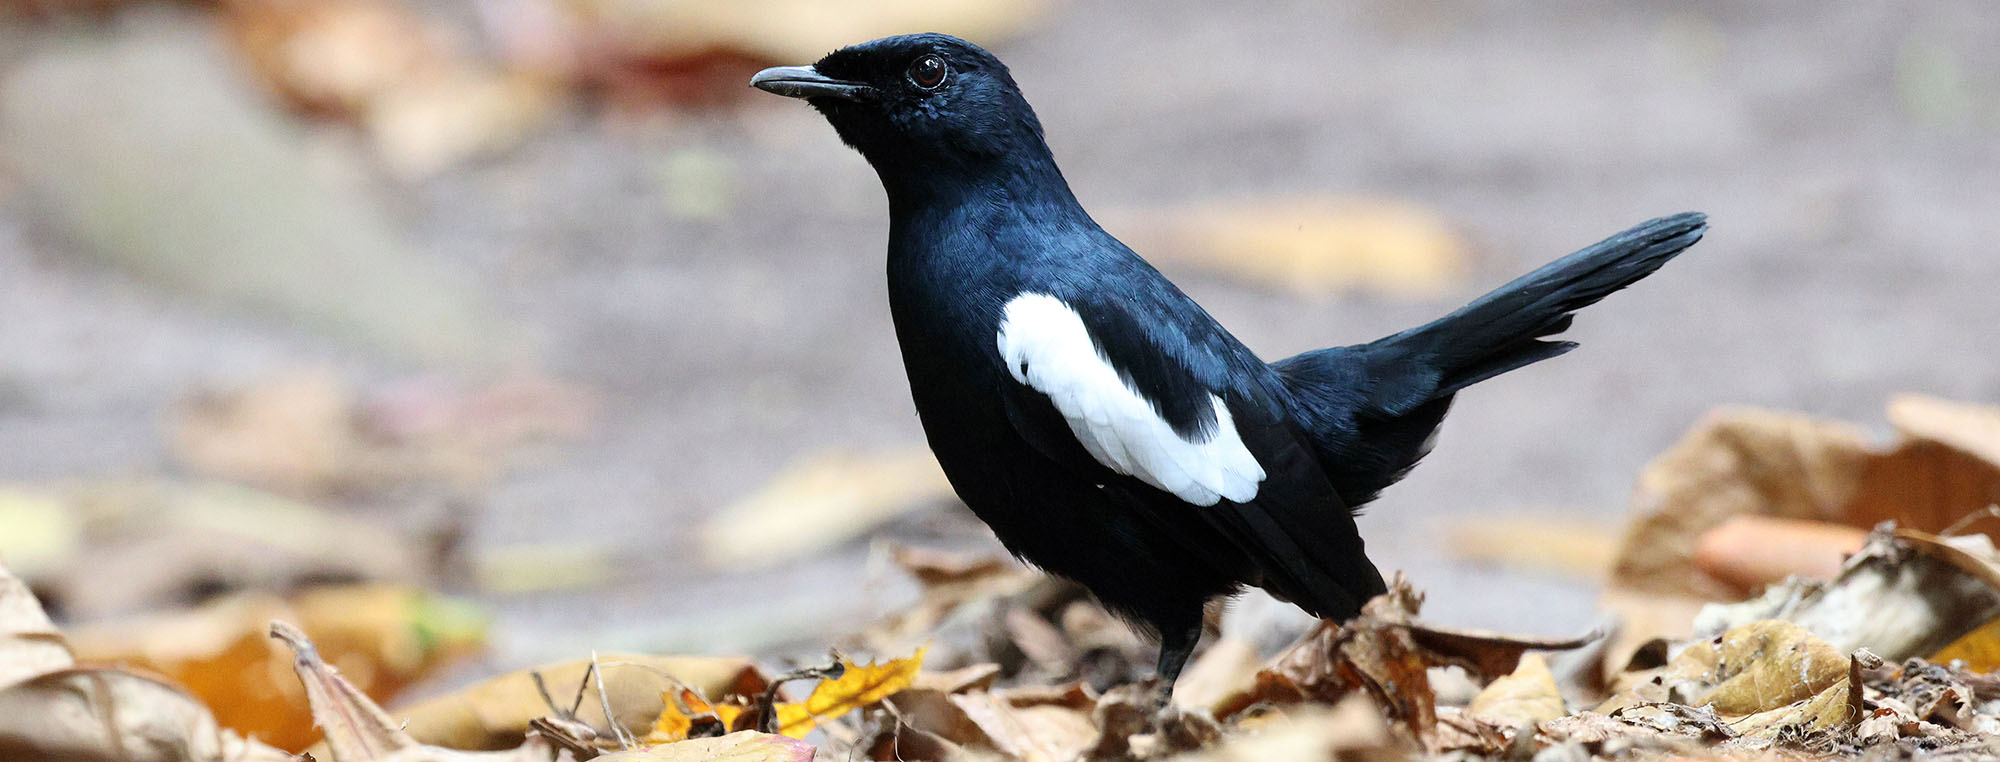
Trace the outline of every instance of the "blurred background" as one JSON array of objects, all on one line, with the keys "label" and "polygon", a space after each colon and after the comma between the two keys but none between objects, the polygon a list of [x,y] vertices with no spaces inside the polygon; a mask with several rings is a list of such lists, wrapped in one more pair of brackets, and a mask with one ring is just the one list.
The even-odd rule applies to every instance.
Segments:
[{"label": "blurred background", "polygon": [[[1585,312],[1570,333],[1583,349],[1463,393],[1430,459],[1368,509],[1361,524],[1378,567],[1406,571],[1429,596],[1426,618],[1452,625],[1571,635],[1597,621],[1596,586],[1638,470],[1711,408],[1733,402],[1792,409],[1879,429],[1884,399],[1905,390],[1979,402],[2000,398],[2000,258],[1990,249],[2000,222],[2000,18],[1983,3],[1321,3],[704,0],[0,0],[0,557],[66,622],[85,626],[256,591],[284,595],[324,582],[392,583],[454,596],[424,604],[429,636],[484,638],[487,663],[512,666],[599,649],[809,655],[915,593],[884,561],[886,541],[994,552],[998,548],[937,477],[909,402],[884,300],[886,209],[874,175],[806,105],[746,88],[749,73],[892,32],[947,30],[988,46],[1013,67],[1080,199],[1265,357],[1372,339],[1431,319],[1533,267],[1644,219],[1689,209],[1712,215],[1710,237],[1657,275]],[[1514,537],[1583,537],[1549,549]]]}]

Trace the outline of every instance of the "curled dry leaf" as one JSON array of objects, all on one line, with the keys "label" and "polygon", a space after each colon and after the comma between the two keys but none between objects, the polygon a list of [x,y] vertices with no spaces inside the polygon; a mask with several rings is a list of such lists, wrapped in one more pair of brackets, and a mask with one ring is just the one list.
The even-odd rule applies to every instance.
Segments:
[{"label": "curled dry leaf", "polygon": [[1387,200],[1316,197],[1277,197],[1211,201],[1175,208],[1110,214],[1108,224],[1137,250],[1163,263],[1183,263],[1216,271],[1264,286],[1315,296],[1357,287],[1408,297],[1435,297],[1455,287],[1467,271],[1465,243],[1436,212],[1419,206]]},{"label": "curled dry leaf", "polygon": [[[1764,561],[1724,552],[1735,547],[1751,555],[1769,555],[1769,546],[1712,539],[1706,560],[1696,563],[1702,537],[1736,515],[1824,521],[1865,529],[1887,520],[1921,531],[1939,531],[2000,499],[2000,463],[1992,459],[2000,450],[2000,409],[1902,395],[1891,402],[1888,415],[1905,437],[1890,449],[1875,448],[1856,427],[1796,414],[1750,408],[1723,408],[1711,413],[1672,448],[1647,465],[1635,490],[1634,509],[1641,517],[1628,528],[1613,574],[1613,585],[1627,590],[1728,600],[1750,593],[1736,580],[1718,579],[1702,569],[1757,568],[1756,579],[1766,579],[1779,572]],[[1813,554],[1808,563],[1825,570],[1823,554]]]},{"label": "curled dry leaf", "polygon": [[48,617],[34,595],[22,581],[9,572],[5,566],[0,566],[0,689],[46,673],[71,667],[75,662],[67,642]]},{"label": "curled dry leaf", "polygon": [[1931,655],[2000,614],[2000,574],[1993,566],[1994,551],[1986,535],[1971,535],[1945,540],[1918,531],[1881,529],[1871,535],[1861,551],[1849,559],[1837,577],[1830,581],[1796,579],[1769,589],[1762,597],[1735,604],[1711,604],[1694,619],[1697,633],[1715,633],[1757,620],[1779,619],[1795,623],[1830,643],[1836,651],[1847,652],[1866,647],[1892,660]]}]

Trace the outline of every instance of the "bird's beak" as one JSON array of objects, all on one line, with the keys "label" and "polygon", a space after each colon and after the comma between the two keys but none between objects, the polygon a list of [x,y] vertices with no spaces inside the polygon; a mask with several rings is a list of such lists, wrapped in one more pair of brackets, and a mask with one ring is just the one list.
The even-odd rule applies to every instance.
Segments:
[{"label": "bird's beak", "polygon": [[750,86],[783,96],[799,98],[829,97],[857,101],[873,99],[876,91],[868,85],[826,77],[810,66],[786,66],[763,69],[751,78]]}]

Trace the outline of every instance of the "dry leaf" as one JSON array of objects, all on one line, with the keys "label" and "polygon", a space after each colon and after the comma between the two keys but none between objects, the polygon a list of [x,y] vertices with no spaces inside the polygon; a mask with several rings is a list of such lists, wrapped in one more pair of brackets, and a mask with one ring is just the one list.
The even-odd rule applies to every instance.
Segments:
[{"label": "dry leaf", "polygon": [[1824,521],[1738,515],[1703,533],[1696,542],[1692,562],[1701,573],[1743,594],[1751,594],[1793,575],[1829,580],[1840,571],[1847,556],[1859,551],[1868,532],[1860,528]]},{"label": "dry leaf", "polygon": [[70,762],[291,762],[291,755],[221,727],[205,707],[177,687],[148,676],[111,668],[69,668],[43,674],[0,691],[0,760],[64,760]]},{"label": "dry leaf", "polygon": [[815,754],[814,747],[802,741],[783,736],[744,731],[711,738],[686,740],[652,746],[643,749],[606,754],[595,758],[601,762],[813,762]]},{"label": "dry leaf", "polygon": [[1574,517],[1523,518],[1519,517],[1469,517],[1454,519],[1448,528],[1451,551],[1457,557],[1475,563],[1496,564],[1594,579],[1601,578],[1611,569],[1617,545],[1616,530],[1577,521]]},{"label": "dry leaf", "polygon": [[1520,660],[1519,665],[1513,673],[1494,680],[1475,697],[1465,711],[1469,714],[1494,723],[1506,729],[1545,722],[1566,714],[1558,686],[1544,659],[1537,654],[1526,654]]},{"label": "dry leaf", "polygon": [[21,580],[11,574],[5,566],[0,566],[0,689],[51,672],[73,666],[75,661],[64,637],[54,626],[33,594]]},{"label": "dry leaf", "polygon": [[552,103],[546,86],[532,79],[502,76],[474,61],[436,25],[420,17],[406,5],[388,0],[238,0],[224,4],[225,17],[236,43],[266,86],[301,110],[355,121],[369,129],[390,168],[412,177],[428,175],[459,160],[516,143],[538,124]]},{"label": "dry leaf", "polygon": [[1642,705],[1669,702],[1709,707],[1724,717],[1742,717],[1778,709],[1810,699],[1849,677],[1850,660],[1804,628],[1790,622],[1766,620],[1737,627],[1713,639],[1694,641],[1653,678],[1610,698],[1595,710],[1606,714]]},{"label": "dry leaf", "polygon": [[[1681,441],[1646,467],[1635,492],[1634,509],[1642,517],[1629,526],[1613,576],[1614,586],[1636,591],[1726,600],[1741,596],[1739,588],[1702,572],[1695,559],[1700,537],[1737,515],[1836,522],[1865,529],[1887,520],[1922,531],[1937,531],[2000,500],[2000,464],[1988,459],[2000,446],[1992,432],[2000,410],[1905,395],[1892,401],[1888,414],[1906,438],[1892,449],[1875,449],[1854,427],[1793,414],[1746,408],[1723,408],[1711,413]],[[1768,568],[1755,575],[1768,578],[1778,570]],[[1811,564],[1824,568],[1817,555]]]},{"label": "dry leaf", "polygon": [[268,623],[277,617],[297,621],[321,643],[327,659],[338,664],[369,697],[385,702],[406,687],[479,651],[484,641],[484,615],[465,604],[407,587],[314,588],[287,599],[257,593],[220,599],[190,611],[91,625],[72,632],[72,643],[79,658],[137,666],[171,678],[212,709],[219,723],[286,749],[301,750],[319,738],[306,698],[296,682],[284,677],[291,669],[292,654],[268,636]]},{"label": "dry leaf", "polygon": [[1269,197],[1209,201],[1185,207],[1108,215],[1106,224],[1143,255],[1165,264],[1183,263],[1227,274],[1260,285],[1301,294],[1318,295],[1359,287],[1411,298],[1437,297],[1453,290],[1466,274],[1466,246],[1439,215],[1430,209],[1395,201],[1317,197]]},{"label": "dry leaf", "polygon": [[802,738],[822,722],[837,718],[853,710],[875,704],[911,684],[921,667],[925,650],[920,649],[910,657],[862,665],[843,659],[843,672],[839,678],[821,681],[804,702],[779,704],[776,708],[778,733],[795,738]]},{"label": "dry leaf", "polygon": [[1383,721],[1380,711],[1363,696],[1353,695],[1330,707],[1314,705],[1270,713],[1254,732],[1229,735],[1210,748],[1174,759],[1186,762],[1276,762],[1280,760],[1316,760],[1337,759],[1349,762],[1404,760],[1411,758],[1408,751],[1397,744]]},{"label": "dry leaf", "polygon": [[0,760],[55,759],[88,762],[287,762],[291,756],[219,726],[205,707],[175,686],[118,668],[76,668],[63,638],[21,581],[0,566]]},{"label": "dry leaf", "polygon": [[1907,529],[1875,532],[1835,579],[1823,582],[1797,578],[1771,588],[1760,598],[1734,604],[1710,604],[1695,619],[1696,632],[1713,633],[1758,620],[1780,619],[1796,623],[1829,642],[1836,651],[1847,652],[1866,647],[1894,661],[1931,654],[2000,614],[2000,572],[1994,565],[1995,551],[1986,535],[1970,535],[1944,540]]},{"label": "dry leaf", "polygon": [[704,564],[716,569],[743,569],[779,563],[850,540],[903,513],[951,499],[953,494],[930,450],[919,448],[864,455],[839,452],[823,453],[791,465],[762,488],[716,513],[700,530]]},{"label": "dry leaf", "polygon": [[480,485],[500,474],[513,448],[535,440],[581,434],[593,416],[587,395],[555,381],[521,377],[499,380],[481,389],[454,389],[435,379],[412,379],[363,390],[350,389],[329,370],[297,371],[231,390],[203,390],[180,402],[172,413],[171,438],[176,456],[196,471],[297,495],[317,495],[435,481],[463,487]]},{"label": "dry leaf", "polygon": [[1097,700],[1079,683],[1051,688],[1025,688],[992,692],[977,692],[949,696],[948,700],[982,733],[992,749],[1027,762],[1058,762],[1072,759],[1091,746],[1099,734],[1092,716]]},{"label": "dry leaf", "polygon": [[424,577],[431,553],[421,541],[359,519],[247,487],[219,482],[140,481],[85,484],[52,491],[83,528],[81,543],[38,582],[63,601],[66,614],[81,619],[108,619],[172,604],[193,604],[233,590],[287,591],[333,579],[414,582]]},{"label": "dry leaf", "polygon": [[333,762],[546,762],[554,758],[555,750],[539,735],[530,733],[522,744],[508,752],[472,753],[422,744],[406,733],[403,727],[323,659],[306,634],[281,620],[270,624],[270,637],[283,643],[294,653],[293,668],[310,702],[314,721],[325,733],[325,755]]}]

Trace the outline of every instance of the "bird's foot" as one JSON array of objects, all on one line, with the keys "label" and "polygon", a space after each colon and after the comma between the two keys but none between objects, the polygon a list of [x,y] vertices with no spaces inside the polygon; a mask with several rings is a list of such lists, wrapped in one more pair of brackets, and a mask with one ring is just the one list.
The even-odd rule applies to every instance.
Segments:
[{"label": "bird's foot", "polygon": [[1112,689],[1100,700],[1096,719],[1102,733],[1090,758],[1098,759],[1128,759],[1151,758],[1201,748],[1213,743],[1220,735],[1219,725],[1201,709],[1188,709],[1173,703],[1171,685],[1156,679],[1148,682],[1131,684]]}]

